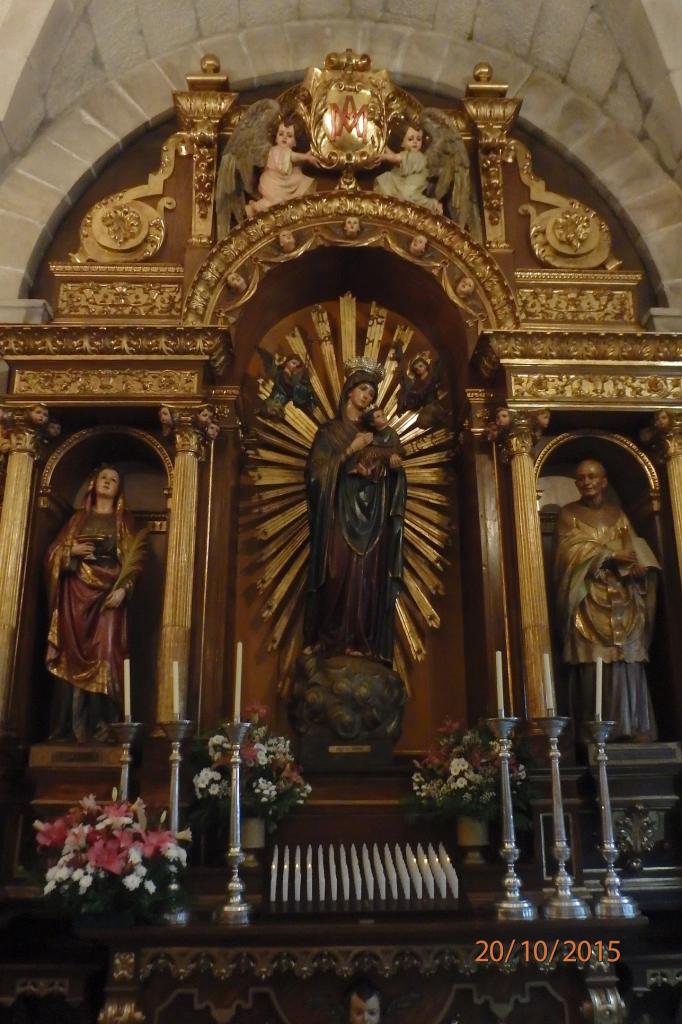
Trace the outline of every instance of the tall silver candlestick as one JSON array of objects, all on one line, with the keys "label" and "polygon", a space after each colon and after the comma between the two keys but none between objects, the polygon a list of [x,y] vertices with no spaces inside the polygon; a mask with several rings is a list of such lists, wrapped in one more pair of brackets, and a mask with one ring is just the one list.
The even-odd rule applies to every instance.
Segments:
[{"label": "tall silver candlestick", "polygon": [[516,845],[509,765],[511,749],[511,734],[519,720],[514,717],[498,717],[488,719],[487,724],[500,743],[500,774],[502,813],[502,844],[500,853],[507,866],[507,872],[502,884],[506,895],[495,903],[497,920],[531,920],[537,918],[537,909],[531,901],[521,895],[521,882],[515,870],[515,864],[519,856],[519,850]]},{"label": "tall silver candlestick", "polygon": [[613,826],[607,768],[608,759],[606,751],[606,741],[615,723],[611,721],[589,721],[583,723],[590,739],[597,747],[598,782],[602,832],[602,853],[607,865],[607,870],[603,881],[604,893],[596,901],[594,907],[595,916],[601,918],[631,918],[639,915],[639,910],[634,900],[620,892],[620,877],[614,867],[619,853],[614,840]]},{"label": "tall silver candlestick", "polygon": [[139,732],[142,728],[142,723],[129,721],[110,723],[109,728],[116,740],[121,746],[121,752],[120,763],[121,767],[119,789],[119,800],[127,802],[130,797],[130,767],[132,763],[132,748]]},{"label": "tall silver candlestick", "polygon": [[245,886],[239,874],[239,868],[245,857],[241,847],[241,798],[240,789],[241,745],[250,725],[250,722],[234,721],[225,726],[231,746],[230,827],[227,859],[231,868],[232,874],[227,886],[227,901],[215,912],[215,919],[219,924],[240,925],[249,924],[250,905],[244,898]]},{"label": "tall silver candlestick", "polygon": [[560,774],[560,754],[558,744],[558,739],[570,719],[554,716],[535,720],[549,741],[549,753],[551,770],[553,822],[553,832],[554,836],[553,853],[558,865],[558,870],[554,879],[555,893],[543,906],[544,917],[555,919],[581,919],[589,917],[591,913],[588,904],[573,893],[573,878],[567,873],[566,864],[572,855],[566,836]]},{"label": "tall silver candlestick", "polygon": [[[179,827],[180,770],[182,761],[181,743],[189,731],[192,723],[188,720],[179,718],[158,724],[172,745],[170,754],[169,819],[170,831],[177,834]],[[175,925],[186,925],[189,919],[188,911],[184,908],[168,911],[164,916],[164,923]],[[169,885],[169,891],[174,902],[179,898],[180,887],[175,877]]]}]

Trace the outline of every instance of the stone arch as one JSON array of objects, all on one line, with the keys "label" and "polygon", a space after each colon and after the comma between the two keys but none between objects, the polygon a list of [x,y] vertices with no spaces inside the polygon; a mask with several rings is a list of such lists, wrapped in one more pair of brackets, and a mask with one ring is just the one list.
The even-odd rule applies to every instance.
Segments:
[{"label": "stone arch", "polygon": [[134,10],[93,0],[70,7],[64,0],[36,2],[33,18],[25,18],[25,4],[12,0],[3,23],[3,41],[13,46],[20,66],[5,73],[5,97],[0,88],[0,166],[31,145],[0,183],[0,298],[26,295],[36,266],[56,225],[83,187],[133,137],[169,115],[171,88],[184,88],[184,77],[208,48],[218,53],[237,88],[291,80],[338,42],[371,52],[376,66],[388,66],[398,81],[447,94],[460,93],[475,63],[484,58],[523,100],[522,119],[581,165],[616,208],[627,216],[661,281],[661,297],[682,305],[682,280],[678,255],[682,245],[682,189],[673,177],[682,149],[682,70],[674,49],[675,27],[682,14],[634,0],[624,3],[605,0],[575,3],[568,18],[565,5],[508,0],[497,14],[482,0],[463,6],[451,0],[427,0],[406,17],[398,0],[364,0],[355,21],[347,16],[360,0],[332,5],[282,2],[279,24],[268,3],[213,3],[209,0],[163,0],[164,16],[160,17],[160,0],[146,0]]},{"label": "stone arch", "polygon": [[[401,257],[422,266],[434,275],[450,300],[460,306],[449,271],[453,269],[472,278],[491,327],[514,329],[520,324],[514,295],[492,255],[455,224],[410,203],[372,193],[327,192],[302,198],[275,208],[241,225],[215,246],[195,275],[185,301],[184,322],[193,326],[210,323],[216,303],[230,275],[240,273],[248,263],[252,268],[246,288],[233,305],[235,312],[256,290],[260,276],[274,262],[266,256],[281,232],[313,228],[313,235],[299,247],[298,254],[315,245],[373,245],[388,248]],[[329,228],[339,227],[347,217],[358,217],[370,230],[369,237],[347,240],[328,233]],[[423,258],[411,256],[408,249],[389,236],[389,232],[403,232],[409,238],[421,233],[426,237],[431,251]]]}]

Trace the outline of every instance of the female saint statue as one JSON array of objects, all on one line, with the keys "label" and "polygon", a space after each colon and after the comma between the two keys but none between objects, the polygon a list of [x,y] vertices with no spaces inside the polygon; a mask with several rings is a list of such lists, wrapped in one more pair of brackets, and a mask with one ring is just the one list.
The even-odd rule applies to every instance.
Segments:
[{"label": "female saint statue", "polygon": [[112,466],[101,466],[92,474],[82,507],[70,518],[48,550],[46,564],[49,610],[49,626],[46,664],[51,674],[56,677],[51,740],[105,741],[108,737],[107,724],[122,718],[123,660],[128,656],[127,603],[142,565],[147,530],[136,531],[133,518],[125,511],[120,473]]},{"label": "female saint statue", "polygon": [[310,557],[304,629],[305,653],[318,652],[325,657],[343,654],[370,656],[390,664],[393,657],[395,604],[402,585],[403,554],[402,549],[406,494],[406,480],[401,458],[387,459],[376,472],[359,473],[356,455],[377,442],[376,435],[363,418],[376,400],[382,368],[366,364],[350,373],[342,390],[337,417],[320,425],[307,460],[306,485],[310,525]]}]

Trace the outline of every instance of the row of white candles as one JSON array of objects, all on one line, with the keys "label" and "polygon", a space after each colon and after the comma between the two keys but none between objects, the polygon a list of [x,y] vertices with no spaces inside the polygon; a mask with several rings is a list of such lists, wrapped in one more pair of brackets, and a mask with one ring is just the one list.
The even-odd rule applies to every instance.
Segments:
[{"label": "row of white candles", "polygon": [[[551,717],[556,713],[555,693],[552,678],[550,656],[546,651],[543,657],[545,699],[547,715]],[[243,659],[243,643],[238,641],[236,651],[234,707],[233,720],[239,722],[241,710],[242,669]],[[499,649],[496,653],[496,677],[498,717],[505,718],[504,686],[502,653]],[[596,666],[595,721],[602,721],[603,699],[603,658],[597,657]],[[179,671],[178,661],[172,663],[172,709],[174,717],[179,718],[180,714]],[[124,714],[126,722],[131,720],[130,659],[124,659]]]},{"label": "row of white candles", "polygon": [[[546,651],[543,656],[544,682],[546,712],[548,717],[554,717],[556,712],[555,692],[552,677],[550,655]],[[603,659],[599,656],[596,661],[595,721],[601,721],[603,708]],[[496,678],[498,715],[501,719],[505,717],[503,672],[502,652],[498,650],[496,654]]]},{"label": "row of white candles", "polygon": [[[237,643],[236,658],[234,712],[234,720],[239,721],[241,708],[241,696],[243,645],[241,641]],[[126,658],[123,663],[124,673],[123,684],[124,712],[124,718],[126,722],[131,722],[131,690],[130,659]],[[172,662],[172,713],[175,719],[180,719],[179,665],[177,661]]]},{"label": "row of white candles", "polygon": [[[325,873],[325,852],[322,845],[317,845],[317,871],[313,870],[314,859],[312,845],[308,845],[305,856],[305,900],[310,903],[314,898],[314,874],[317,882],[317,898],[321,903],[327,899],[327,878],[329,883],[329,897],[333,903],[338,901],[340,880],[340,898],[344,901],[351,900],[351,878],[353,883],[353,899],[374,901],[376,892],[380,900],[404,898],[435,899],[437,890],[440,898],[446,898],[449,888],[451,897],[458,898],[458,876],[443,845],[439,843],[438,854],[429,843],[426,853],[419,843],[415,854],[408,843],[404,853],[396,843],[393,856],[387,843],[383,847],[383,863],[376,842],[370,855],[367,844],[363,844],[359,856],[355,844],[351,844],[348,858],[343,843],[338,847],[338,870],[335,848],[330,843],[327,853],[327,869]],[[293,875],[293,903],[300,903],[304,869],[300,846],[296,846],[292,859],[289,845],[283,848],[281,875],[279,869],[279,846],[275,845],[270,874],[270,899],[273,903],[277,898],[278,884],[282,902],[289,901],[290,875]]]}]

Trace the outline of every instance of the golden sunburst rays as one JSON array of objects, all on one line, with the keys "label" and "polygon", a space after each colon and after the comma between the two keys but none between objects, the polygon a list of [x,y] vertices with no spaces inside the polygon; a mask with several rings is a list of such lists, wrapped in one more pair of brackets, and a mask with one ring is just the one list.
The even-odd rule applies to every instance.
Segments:
[{"label": "golden sunburst rays", "polygon": [[[254,548],[255,588],[261,602],[260,614],[268,624],[268,650],[280,652],[280,692],[286,695],[291,667],[301,648],[303,610],[307,572],[309,527],[304,482],[305,461],[320,423],[333,416],[340,400],[344,363],[360,355],[383,364],[384,373],[377,398],[402,443],[408,494],[405,510],[403,588],[396,606],[395,668],[405,680],[409,662],[425,659],[427,630],[440,628],[440,616],[433,600],[444,593],[442,577],[449,563],[445,555],[450,542],[451,521],[448,512],[448,488],[451,484],[453,433],[445,426],[423,427],[420,408],[398,412],[402,385],[410,384],[406,374],[415,332],[408,324],[389,325],[390,313],[376,303],[371,304],[366,330],[361,338],[356,300],[349,292],[339,298],[338,317],[332,317],[326,308],[316,305],[311,311],[311,323],[296,326],[286,337],[287,347],[303,361],[316,402],[314,410],[296,408],[292,401],[257,416],[255,444],[249,449],[248,472],[252,487],[245,506],[245,526]],[[259,380],[258,395],[265,403],[274,388],[271,380]]]}]

